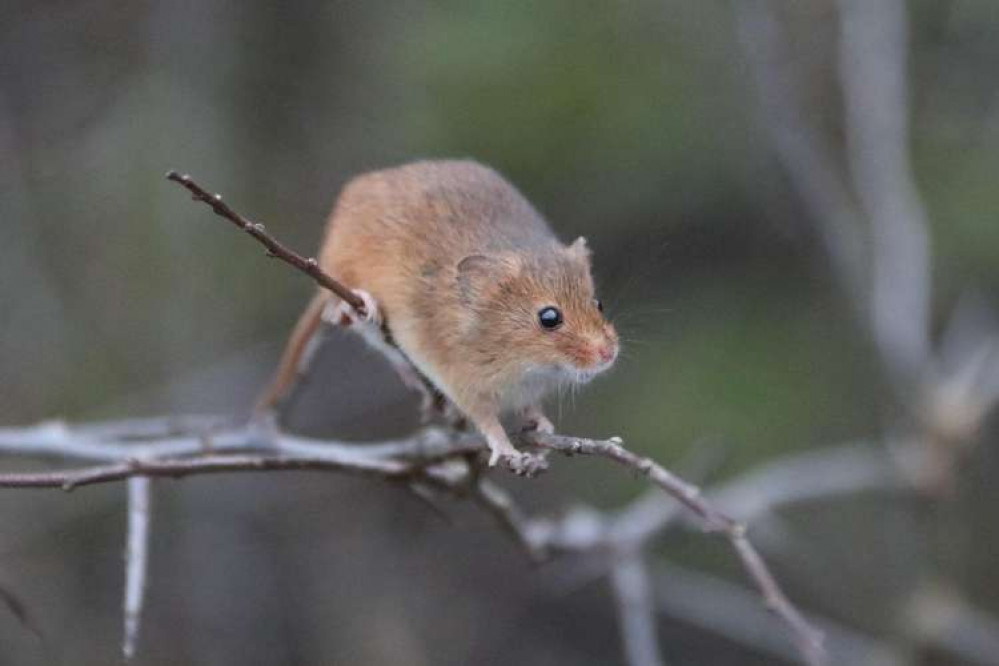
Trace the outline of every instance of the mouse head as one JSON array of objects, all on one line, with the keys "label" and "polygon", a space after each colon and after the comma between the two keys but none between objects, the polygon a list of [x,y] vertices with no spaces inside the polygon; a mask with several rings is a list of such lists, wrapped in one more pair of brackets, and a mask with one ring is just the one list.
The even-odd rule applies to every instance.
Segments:
[{"label": "mouse head", "polygon": [[585,239],[580,238],[568,247],[558,244],[529,253],[511,251],[465,257],[458,265],[458,281],[463,303],[476,313],[476,347],[483,350],[503,350],[499,356],[529,367],[540,367],[566,372],[573,380],[586,381],[612,365],[618,354],[618,336],[612,324],[605,319],[601,302],[594,293],[590,255]]}]

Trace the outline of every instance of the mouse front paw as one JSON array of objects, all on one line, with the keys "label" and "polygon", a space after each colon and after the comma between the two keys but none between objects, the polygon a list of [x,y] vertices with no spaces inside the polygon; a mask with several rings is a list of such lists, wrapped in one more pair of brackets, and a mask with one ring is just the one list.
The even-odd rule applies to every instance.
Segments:
[{"label": "mouse front paw", "polygon": [[548,469],[548,462],[543,456],[531,453],[517,452],[516,456],[510,456],[504,459],[505,466],[519,476],[527,478],[532,478]]}]

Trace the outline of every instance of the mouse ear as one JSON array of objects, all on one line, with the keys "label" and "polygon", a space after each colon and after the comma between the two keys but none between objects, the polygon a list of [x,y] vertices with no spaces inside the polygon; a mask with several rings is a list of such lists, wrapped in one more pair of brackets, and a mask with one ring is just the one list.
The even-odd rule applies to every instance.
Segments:
[{"label": "mouse ear", "polygon": [[475,298],[481,298],[487,296],[501,285],[505,278],[511,277],[517,273],[519,265],[515,255],[488,255],[477,254],[467,256],[460,260],[456,266],[458,286],[463,300],[468,301]]},{"label": "mouse ear", "polygon": [[579,236],[568,248],[569,253],[574,256],[583,261],[588,265],[592,254],[585,237]]}]

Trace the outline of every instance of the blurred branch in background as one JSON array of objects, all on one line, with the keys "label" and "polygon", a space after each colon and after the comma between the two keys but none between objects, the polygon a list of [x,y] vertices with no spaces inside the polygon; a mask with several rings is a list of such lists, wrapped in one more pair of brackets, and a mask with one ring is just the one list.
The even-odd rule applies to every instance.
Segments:
[{"label": "blurred branch in background", "polygon": [[[687,568],[660,562],[654,569],[654,585],[657,608],[664,614],[682,623],[703,629],[727,640],[759,650],[775,657],[791,661],[796,656],[786,643],[775,639],[766,629],[768,622],[749,590],[726,580]],[[816,625],[824,634],[832,663],[872,666],[901,666],[910,662],[890,644],[865,635],[834,621],[813,616]]]},{"label": "blurred branch in background", "polygon": [[929,245],[925,213],[912,179],[908,149],[907,27],[904,0],[841,2],[840,77],[845,105],[846,151],[849,168],[844,174],[832,146],[817,127],[811,126],[800,102],[801,73],[794,70],[774,0],[754,0],[737,4],[741,39],[754,74],[763,118],[786,173],[808,206],[810,219],[816,224],[836,272],[857,312],[866,320],[886,368],[906,398],[923,376],[929,357]]},{"label": "blurred branch in background", "polygon": [[620,630],[628,663],[634,666],[665,666],[661,656],[655,620],[656,610],[651,581],[646,563],[640,552],[631,552],[623,555],[618,563],[612,569],[611,580],[620,619]]},{"label": "blurred branch in background", "polygon": [[867,249],[862,223],[847,182],[839,171],[830,140],[809,123],[809,117],[798,98],[802,95],[801,72],[796,71],[775,5],[775,0],[748,0],[732,4],[737,15],[739,38],[752,72],[759,109],[758,117],[765,126],[778,158],[808,209],[809,216],[828,255],[835,275],[860,317],[866,316],[868,267]]},{"label": "blurred branch in background", "polygon": [[930,359],[930,254],[926,215],[912,176],[909,149],[909,95],[906,71],[908,56],[908,21],[905,0],[839,0],[840,27],[839,68],[845,106],[846,147],[852,185],[869,224],[870,268],[869,303],[872,333],[888,371],[900,386],[918,388]]},{"label": "blurred branch in background", "polygon": [[125,579],[123,609],[124,627],[123,632],[122,653],[127,662],[134,657],[139,636],[148,568],[151,502],[151,484],[149,478],[144,476],[135,476],[127,479],[127,511],[128,517],[126,535],[125,564]]},{"label": "blurred branch in background", "polygon": [[999,371],[999,360],[995,353],[999,330],[977,330],[975,339],[964,338],[964,350],[949,355],[963,358],[959,368],[934,360],[930,339],[930,241],[926,214],[913,178],[908,146],[909,91],[907,82],[908,38],[907,12],[904,1],[839,0],[839,70],[844,108],[846,166],[840,169],[833,148],[816,127],[810,126],[799,99],[799,91],[775,0],[755,0],[737,4],[741,39],[753,71],[764,121],[785,171],[807,206],[848,297],[864,321],[907,417],[924,430],[921,443],[936,446],[938,454],[922,472],[928,487],[943,487],[952,476],[953,450],[972,438],[999,396],[993,376]]},{"label": "blurred branch in background", "polygon": [[[927,215],[914,180],[909,149],[908,18],[904,0],[838,0],[838,74],[844,109],[844,160],[838,160],[832,145],[809,120],[800,98],[800,73],[794,73],[784,25],[775,0],[755,0],[737,5],[741,41],[753,70],[763,119],[787,175],[805,203],[853,308],[861,315],[906,417],[900,427],[892,422],[886,439],[896,473],[884,474],[886,460],[862,459],[843,448],[843,459],[812,467],[807,477],[798,477],[794,468],[770,470],[772,484],[787,488],[779,479],[809,479],[799,487],[805,499],[814,492],[863,490],[863,486],[886,487],[908,480],[940,501],[942,490],[953,491],[959,456],[975,439],[997,398],[994,378],[999,369],[995,351],[999,330],[977,311],[975,327],[966,325],[966,308],[959,309],[949,328],[965,332],[945,335],[936,357],[931,340],[931,244]],[[954,584],[936,585],[932,563],[923,564],[915,592],[903,605],[900,646],[867,646],[842,663],[912,663],[923,647],[942,650],[973,663],[996,664],[999,625],[969,608]],[[736,485],[728,490],[752,516],[754,501],[766,507],[766,499],[741,492]]]}]

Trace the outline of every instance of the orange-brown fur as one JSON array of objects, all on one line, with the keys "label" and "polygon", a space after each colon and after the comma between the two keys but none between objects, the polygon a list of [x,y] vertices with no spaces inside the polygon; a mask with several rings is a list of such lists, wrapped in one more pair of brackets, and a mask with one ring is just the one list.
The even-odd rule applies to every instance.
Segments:
[{"label": "orange-brown fur", "polygon": [[[617,351],[617,333],[597,309],[588,250],[582,238],[568,247],[559,242],[543,219],[515,188],[491,169],[470,161],[417,162],[360,176],[346,185],[331,215],[319,259],[321,267],[349,287],[366,291],[374,297],[393,339],[415,365],[471,419],[506,454],[512,450],[496,419],[501,410],[533,408],[553,381],[582,379],[610,365]],[[538,322],[538,311],[547,306],[559,307],[565,322],[556,330],[544,330]],[[303,343],[298,340],[299,351],[287,351],[285,365],[293,365]],[[307,316],[319,318],[314,307]]]}]

